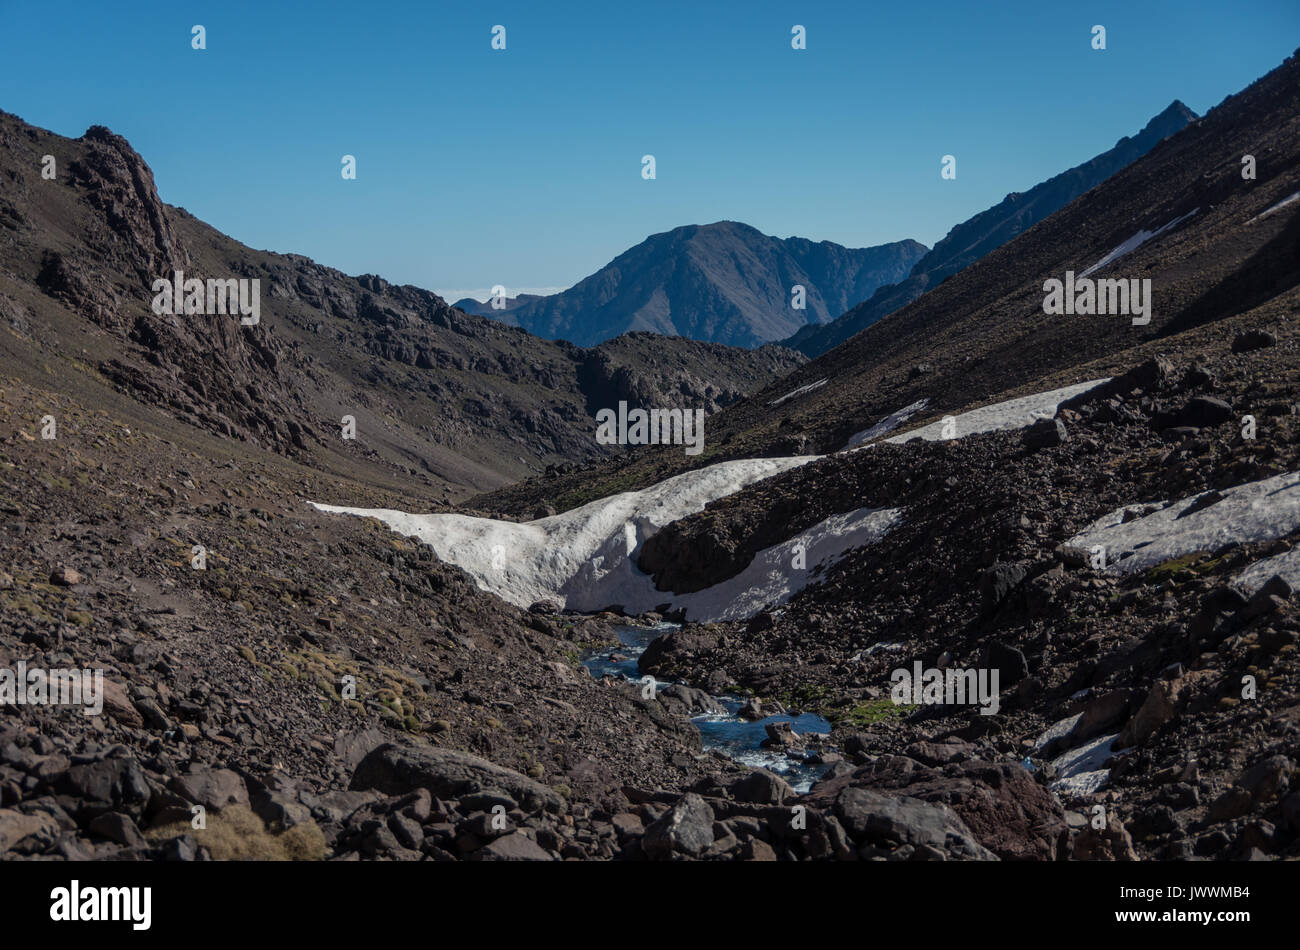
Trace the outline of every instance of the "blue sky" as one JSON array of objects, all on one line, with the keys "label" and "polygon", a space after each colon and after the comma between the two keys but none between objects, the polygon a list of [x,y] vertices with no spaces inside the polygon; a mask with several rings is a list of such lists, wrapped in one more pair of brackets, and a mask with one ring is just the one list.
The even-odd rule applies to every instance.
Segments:
[{"label": "blue sky", "polygon": [[[689,223],[739,219],[767,233],[866,246],[912,237],[931,246],[955,223],[1109,147],[1179,97],[1200,114],[1277,65],[1300,44],[1300,4],[1293,0],[1245,2],[848,2],[463,3],[69,2],[57,8],[0,0],[0,108],[71,138],[98,122],[125,136],[153,167],[160,195],[252,247],[300,253],[352,274],[367,272],[449,293],[504,284],[509,291],[569,286],[651,234]],[[939,178],[943,154],[957,156],[957,180]],[[340,178],[342,155],[357,156],[357,180]],[[1107,50],[1089,47],[1093,24],[1107,27]],[[206,26],[207,50],[191,50],[192,25]],[[794,24],[807,27],[807,50],[790,49]],[[657,180],[641,178],[641,156],[656,156]],[[491,50],[491,28],[505,25],[507,50]]]}]

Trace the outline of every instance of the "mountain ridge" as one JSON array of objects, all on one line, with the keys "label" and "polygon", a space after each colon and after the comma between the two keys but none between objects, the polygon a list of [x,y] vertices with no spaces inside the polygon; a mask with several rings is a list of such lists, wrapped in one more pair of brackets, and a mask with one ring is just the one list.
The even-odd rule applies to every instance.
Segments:
[{"label": "mountain ridge", "polygon": [[894,310],[904,306],[1102,182],[1199,117],[1177,99],[1149,121],[1137,135],[1122,137],[1113,147],[1022,192],[1010,193],[999,203],[958,224],[914,265],[906,280],[881,288],[873,295],[824,326],[808,326],[781,342],[810,356],[819,356]]},{"label": "mountain ridge", "polygon": [[[150,167],[124,138],[97,124],[78,139],[65,138],[0,112],[0,170],[7,182],[0,199],[0,325],[0,364],[19,374],[39,356],[65,367],[67,379],[91,387],[111,386],[188,424],[340,471],[369,470],[369,478],[406,479],[411,491],[440,501],[610,452],[595,443],[589,408],[599,393],[656,405],[692,404],[713,412],[804,357],[775,347],[744,351],[679,339],[627,339],[584,350],[457,310],[429,290],[392,284],[377,275],[350,276],[304,257],[251,249],[158,197]],[[230,315],[153,313],[151,282],[180,270],[188,277],[259,281],[261,314],[258,326],[244,326]],[[72,339],[90,355],[75,365],[57,341]],[[340,418],[355,417],[357,440],[340,442]],[[54,180],[41,177],[43,154],[56,157]]]},{"label": "mountain ridge", "polygon": [[[785,338],[798,326],[829,320],[883,285],[903,277],[927,249],[918,242],[906,240],[868,248],[847,248],[832,242],[769,236],[742,222],[721,221],[702,225],[685,225],[649,236],[567,290],[498,311],[485,311],[486,316],[504,315],[504,319],[547,339],[565,338],[579,345],[591,345],[628,331],[642,330],[749,348]],[[806,288],[806,310],[792,307],[792,287],[797,284]]]}]

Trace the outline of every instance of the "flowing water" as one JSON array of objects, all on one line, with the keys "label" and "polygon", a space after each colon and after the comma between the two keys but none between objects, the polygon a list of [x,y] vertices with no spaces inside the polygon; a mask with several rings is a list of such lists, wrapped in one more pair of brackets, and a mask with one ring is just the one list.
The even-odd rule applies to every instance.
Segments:
[{"label": "flowing water", "polygon": [[[832,725],[825,719],[810,713],[774,716],[758,721],[746,721],[735,715],[746,701],[738,696],[720,695],[714,697],[728,712],[694,717],[692,721],[700,731],[704,750],[716,749],[746,766],[764,768],[782,776],[799,792],[805,792],[825,769],[761,747],[762,741],[768,737],[764,725],[775,722],[789,722],[796,733],[829,734]],[[583,656],[582,663],[595,678],[608,675],[619,676],[639,682],[638,659],[653,639],[679,628],[676,624],[662,623],[651,627],[618,624],[613,625],[621,644],[589,651]]]}]

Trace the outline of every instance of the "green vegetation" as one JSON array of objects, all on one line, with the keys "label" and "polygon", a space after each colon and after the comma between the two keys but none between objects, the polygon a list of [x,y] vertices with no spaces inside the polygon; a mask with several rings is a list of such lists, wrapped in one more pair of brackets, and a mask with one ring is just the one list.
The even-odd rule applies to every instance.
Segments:
[{"label": "green vegetation", "polygon": [[895,704],[888,696],[854,705],[846,712],[832,713],[826,716],[836,727],[863,728],[894,719],[900,719],[916,708],[915,704]]}]

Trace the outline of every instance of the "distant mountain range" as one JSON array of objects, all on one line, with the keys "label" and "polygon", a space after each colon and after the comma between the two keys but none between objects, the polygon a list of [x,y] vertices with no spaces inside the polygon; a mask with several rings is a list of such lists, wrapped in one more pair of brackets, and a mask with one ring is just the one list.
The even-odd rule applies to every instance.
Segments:
[{"label": "distant mountain range", "polygon": [[[568,290],[548,296],[524,294],[507,298],[501,310],[469,297],[453,305],[471,314],[488,317],[548,339],[564,339],[582,346],[594,345],[633,330],[746,347],[777,341],[812,357],[829,350],[1011,240],[1122,169],[1198,117],[1180,101],[1175,101],[1133,137],[1122,138],[1113,148],[1028,190],[1007,195],[1000,203],[955,226],[932,250],[912,239],[860,250],[801,238],[776,239],[742,223],[729,221],[685,226],[647,238]],[[792,287],[806,288],[805,310],[792,306]]]},{"label": "distant mountain range", "polygon": [[[467,312],[495,318],[548,339],[564,339],[582,346],[594,345],[634,330],[751,348],[790,336],[807,325],[827,322],[888,284],[904,279],[928,249],[912,239],[860,250],[798,238],[778,239],[739,222],[724,221],[706,225],[688,225],[649,237],[567,291],[540,298],[516,297],[502,311],[469,299],[455,304]],[[797,284],[806,288],[805,309],[792,306],[792,288]]]},{"label": "distant mountain range", "polygon": [[493,307],[490,300],[480,301],[472,297],[466,297],[455,301],[452,305],[468,314],[473,315],[493,318],[512,326],[518,326],[517,322],[513,319],[512,312],[521,306],[544,299],[544,295],[520,293],[517,297],[505,297],[505,305],[499,309]]},{"label": "distant mountain range", "polygon": [[1123,138],[1111,149],[1024,192],[1009,194],[1002,202],[957,225],[918,262],[904,281],[878,289],[871,297],[827,325],[805,326],[783,344],[815,357],[831,349],[883,317],[913,301],[938,284],[1014,238],[1107,179],[1195,120],[1197,114],[1177,100],[1153,119],[1136,136]]},{"label": "distant mountain range", "polygon": [[[851,338],[709,419],[711,441],[719,450],[700,461],[670,449],[645,449],[630,464],[594,463],[554,480],[532,479],[471,500],[473,507],[519,517],[544,502],[562,510],[608,494],[643,488],[704,464],[734,459],[834,453],[859,434],[906,408],[923,404],[909,424],[919,425],[1026,390],[1040,392],[1090,379],[1119,375],[1150,358],[1182,352],[1181,365],[1192,366],[1210,340],[1224,350],[1240,331],[1295,323],[1300,282],[1300,158],[1300,51],[1276,70],[1195,120],[1179,102],[1161,114],[1133,143],[1145,147],[1164,122],[1184,125],[1103,182]],[[1136,327],[1123,317],[1053,317],[1043,313],[1044,280],[1097,265],[1103,277],[1151,278],[1158,295],[1150,326]],[[1262,388],[1242,402],[1290,418],[1293,399]],[[1255,180],[1242,181],[1240,159],[1243,154],[1268,155]],[[771,499],[764,499],[756,510],[785,512]],[[1072,178],[1105,156],[1057,178]],[[806,491],[817,498],[832,478]],[[956,240],[979,216],[948,235]],[[1175,490],[1167,486],[1150,490],[1152,498]]]}]

